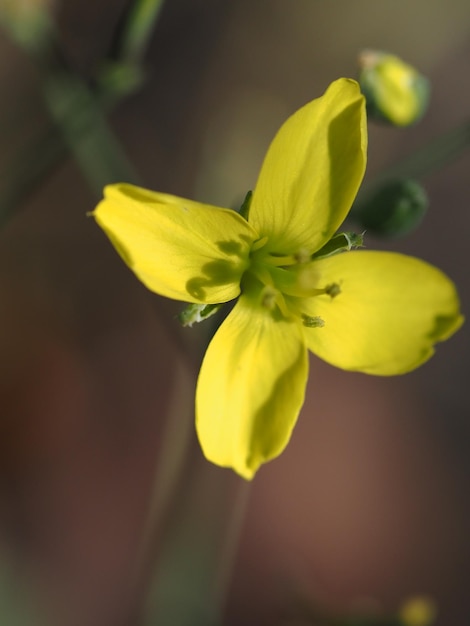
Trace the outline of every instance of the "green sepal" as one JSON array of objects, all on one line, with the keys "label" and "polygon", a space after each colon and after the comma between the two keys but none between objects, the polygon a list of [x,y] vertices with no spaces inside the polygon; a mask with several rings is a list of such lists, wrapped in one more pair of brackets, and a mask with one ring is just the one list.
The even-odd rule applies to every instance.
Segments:
[{"label": "green sepal", "polygon": [[245,219],[248,220],[249,211],[253,194],[252,190],[248,191],[242,204],[239,210],[239,214]]},{"label": "green sepal", "polygon": [[190,327],[195,323],[199,323],[204,321],[219,311],[223,304],[196,304],[190,303],[181,311],[177,317],[181,325],[185,327],[189,326]]},{"label": "green sepal", "polygon": [[328,257],[341,252],[349,251],[354,248],[362,247],[363,245],[364,233],[357,234],[352,232],[345,232],[343,233],[338,233],[331,238],[322,248],[312,255],[312,259]]}]

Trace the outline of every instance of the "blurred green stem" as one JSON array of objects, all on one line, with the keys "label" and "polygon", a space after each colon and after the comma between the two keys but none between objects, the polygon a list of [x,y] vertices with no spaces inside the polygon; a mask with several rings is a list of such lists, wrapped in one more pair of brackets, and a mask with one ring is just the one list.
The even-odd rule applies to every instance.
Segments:
[{"label": "blurred green stem", "polygon": [[65,141],[93,191],[100,197],[103,187],[107,184],[120,181],[137,182],[137,176],[114,134],[109,127],[104,114],[93,95],[80,79],[72,75],[55,72],[45,78],[43,85],[44,96],[49,112],[60,129]]},{"label": "blurred green stem", "polygon": [[367,196],[385,183],[392,180],[415,179],[420,179],[443,167],[454,160],[466,149],[470,146],[470,121],[466,119],[464,123],[435,138],[394,165],[390,166],[377,176],[369,183],[364,185],[361,189],[351,212],[352,217]]},{"label": "blurred green stem", "polygon": [[[116,181],[139,182],[136,173],[109,126],[103,111],[102,103],[113,102],[114,92],[108,96],[105,92],[95,95],[80,77],[71,72],[56,41],[54,25],[47,11],[37,11],[26,32],[14,14],[2,16],[2,25],[16,44],[27,52],[39,69],[43,77],[43,94],[51,117],[59,129],[62,139],[52,134],[34,143],[35,150],[32,157],[22,155],[11,169],[7,179],[13,181],[8,186],[0,201],[0,224],[5,222],[18,202],[23,198],[28,188],[41,180],[64,153],[64,144],[70,150],[86,179],[96,195],[100,195],[105,185]],[[126,18],[119,38],[118,49],[119,60],[135,67],[136,80],[130,84],[139,85],[137,65],[141,62],[163,5],[163,0],[135,0]]]},{"label": "blurred green stem", "polygon": [[150,590],[148,606],[143,622],[144,626],[154,626],[158,624],[170,624],[174,626],[220,626],[232,573],[251,484],[243,481],[232,473],[215,468],[201,458],[188,480],[164,542]]},{"label": "blurred green stem", "polygon": [[157,21],[163,6],[165,0],[134,0],[126,16],[121,32],[121,34],[115,47],[114,54],[115,60],[132,65],[140,65]]},{"label": "blurred green stem", "polygon": [[386,174],[387,178],[410,178],[419,179],[428,175],[434,171],[443,167],[447,164],[456,159],[464,150],[470,146],[470,121],[468,120],[462,124],[455,128],[434,139],[398,163],[387,170]]}]

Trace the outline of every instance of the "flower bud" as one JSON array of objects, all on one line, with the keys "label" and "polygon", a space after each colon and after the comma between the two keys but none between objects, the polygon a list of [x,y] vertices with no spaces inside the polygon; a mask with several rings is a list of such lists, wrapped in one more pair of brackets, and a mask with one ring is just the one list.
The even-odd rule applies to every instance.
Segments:
[{"label": "flower bud", "polygon": [[354,206],[351,215],[358,223],[370,233],[390,237],[406,235],[416,228],[424,216],[428,207],[428,199],[424,188],[417,181],[409,179],[387,181],[375,190],[371,192],[358,204]]},{"label": "flower bud", "polygon": [[401,608],[399,615],[401,622],[404,626],[429,626],[434,622],[436,615],[436,608],[433,601],[425,597],[414,597],[405,602]]},{"label": "flower bud", "polygon": [[43,45],[44,40],[48,37],[50,26],[50,18],[49,14],[52,9],[55,0],[0,0],[0,24],[5,27],[16,42],[26,49],[34,51]]},{"label": "flower bud", "polygon": [[395,56],[384,52],[369,50],[364,50],[359,57],[360,73],[358,78],[363,93],[366,98],[368,114],[371,118],[386,122],[396,126],[408,126],[417,122],[424,114],[428,107],[430,90],[429,81],[414,68]]}]

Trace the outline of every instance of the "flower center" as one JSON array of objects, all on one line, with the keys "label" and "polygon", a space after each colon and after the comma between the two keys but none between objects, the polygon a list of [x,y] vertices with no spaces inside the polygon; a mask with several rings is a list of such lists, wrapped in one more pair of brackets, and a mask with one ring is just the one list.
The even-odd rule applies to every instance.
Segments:
[{"label": "flower center", "polygon": [[336,283],[322,285],[321,276],[317,270],[311,254],[308,250],[301,249],[293,254],[286,255],[281,253],[271,252],[266,249],[267,237],[264,237],[253,244],[250,256],[250,265],[244,276],[243,285],[244,290],[255,296],[259,305],[271,311],[278,310],[284,318],[300,317],[304,325],[310,327],[319,327],[325,325],[320,317],[310,317],[301,313],[301,300],[316,296],[327,295],[332,298],[336,297],[341,291],[340,285]]}]

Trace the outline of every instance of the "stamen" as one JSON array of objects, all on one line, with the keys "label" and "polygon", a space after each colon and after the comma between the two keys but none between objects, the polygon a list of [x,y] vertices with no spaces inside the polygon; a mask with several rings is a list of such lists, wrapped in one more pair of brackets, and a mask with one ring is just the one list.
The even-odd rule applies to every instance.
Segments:
[{"label": "stamen", "polygon": [[261,296],[261,302],[262,306],[267,308],[271,310],[276,306],[276,302],[278,291],[274,289],[267,285],[262,291]]},{"label": "stamen", "polygon": [[287,319],[291,316],[282,293],[276,289],[269,286],[265,286],[261,293],[261,305],[271,310],[272,310],[277,306],[283,316]]},{"label": "stamen", "polygon": [[296,253],[294,254],[294,258],[298,264],[303,264],[307,263],[312,259],[311,255],[307,249],[301,249]]},{"label": "stamen", "polygon": [[257,264],[253,264],[250,269],[250,272],[262,283],[267,286],[274,288],[274,282],[270,272],[267,268],[261,265]]},{"label": "stamen", "polygon": [[320,328],[325,326],[325,322],[324,321],[321,317],[317,316],[310,316],[303,314],[302,315],[302,321],[304,326],[311,328]]},{"label": "stamen", "polygon": [[278,292],[278,297],[276,301],[276,303],[283,316],[283,317],[287,319],[291,317],[291,314],[288,308],[283,295],[281,292]]},{"label": "stamen", "polygon": [[265,260],[272,266],[277,267],[285,267],[297,264],[297,261],[294,255],[268,255]]},{"label": "stamen", "polygon": [[337,283],[331,283],[325,287],[325,293],[329,295],[332,299],[341,293],[341,289],[339,284]]},{"label": "stamen", "polygon": [[251,247],[251,251],[253,252],[260,249],[267,243],[269,237],[265,236],[260,239],[254,242]]},{"label": "stamen", "polygon": [[263,260],[270,265],[276,267],[288,267],[294,265],[300,265],[308,263],[311,259],[311,255],[307,249],[302,248],[295,253],[290,255],[272,253],[268,255]]}]

